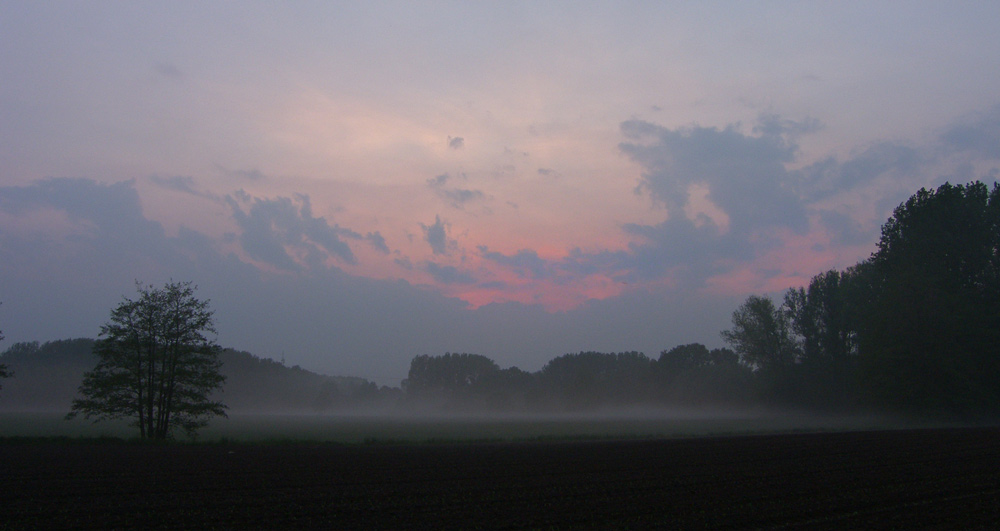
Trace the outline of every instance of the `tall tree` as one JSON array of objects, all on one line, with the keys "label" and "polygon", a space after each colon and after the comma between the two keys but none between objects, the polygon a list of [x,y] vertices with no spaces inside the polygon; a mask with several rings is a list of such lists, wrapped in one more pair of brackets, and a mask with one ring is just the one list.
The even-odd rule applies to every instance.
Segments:
[{"label": "tall tree", "polygon": [[1000,413],[1000,357],[996,346],[1000,340],[1000,184],[990,189],[979,181],[966,186],[945,184],[934,190],[922,189],[898,207],[884,226],[878,248],[865,266],[870,295],[859,338],[866,386],[873,401],[897,409],[948,414]]},{"label": "tall tree", "polygon": [[556,405],[571,409],[588,409],[608,405],[620,405],[643,402],[651,398],[654,383],[653,374],[653,362],[641,352],[616,353],[584,352],[563,355],[550,360],[538,374],[541,392]]},{"label": "tall tree", "polygon": [[752,295],[732,314],[733,328],[722,332],[722,337],[740,357],[741,362],[758,371],[773,369],[794,364],[799,355],[799,348],[792,334],[791,323],[787,313],[775,305],[769,297]]},{"label": "tall tree", "polygon": [[500,371],[496,363],[489,358],[481,355],[464,353],[447,353],[442,356],[421,355],[413,358],[405,385],[406,393],[413,397],[428,400],[448,401],[468,399],[482,379]]},{"label": "tall tree", "polygon": [[[0,364],[0,379],[7,378],[13,376],[13,372],[4,364]],[[2,389],[2,385],[0,385],[0,389]]]},{"label": "tall tree", "polygon": [[785,295],[783,306],[791,319],[792,329],[802,340],[802,359],[809,362],[827,363],[842,360],[855,351],[855,340],[850,317],[849,303],[844,286],[849,275],[835,270],[831,270],[812,278],[807,288],[790,289]]},{"label": "tall tree", "polygon": [[[13,376],[13,372],[4,364],[0,364],[0,380]],[[3,333],[0,331],[0,342],[4,339]],[[2,386],[0,386],[0,389],[2,389]]]},{"label": "tall tree", "polygon": [[85,418],[107,419],[132,418],[142,438],[164,439],[170,437],[174,428],[179,427],[192,436],[213,416],[225,416],[225,405],[210,398],[211,393],[222,386],[224,378],[220,373],[219,347],[205,336],[215,331],[208,301],[197,300],[190,282],[180,283],[170,282],[159,289],[137,283],[138,297],[134,300],[126,299],[111,311],[110,321],[101,327],[100,338],[94,348],[99,360],[95,369],[86,373],[79,391],[83,398],[74,400],[68,419],[82,413]]},{"label": "tall tree", "polygon": [[658,381],[657,396],[661,401],[677,404],[696,405],[736,403],[749,398],[752,373],[749,367],[740,363],[738,354],[727,348],[715,349],[710,350],[701,343],[675,346],[672,350],[662,352],[655,364],[655,370]]},{"label": "tall tree", "polygon": [[791,321],[792,328],[801,346],[802,358],[795,377],[799,382],[798,398],[815,407],[843,409],[856,405],[857,319],[857,308],[861,303],[855,295],[857,273],[853,270],[842,272],[831,270],[813,277],[806,288],[789,289],[786,293],[783,306]]}]

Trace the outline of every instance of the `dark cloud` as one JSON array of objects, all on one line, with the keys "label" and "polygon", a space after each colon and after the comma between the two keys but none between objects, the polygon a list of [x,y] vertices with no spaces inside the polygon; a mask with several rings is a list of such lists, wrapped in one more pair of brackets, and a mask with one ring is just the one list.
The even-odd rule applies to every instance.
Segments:
[{"label": "dark cloud", "polygon": [[436,216],[435,223],[429,226],[420,223],[424,233],[424,239],[430,246],[434,255],[447,255],[451,249],[457,245],[455,241],[448,238],[447,233],[447,224],[441,220],[440,216]]},{"label": "dark cloud", "polygon": [[726,272],[739,262],[751,260],[763,245],[758,237],[752,243],[732,232],[722,233],[715,226],[707,224],[699,226],[682,217],[673,217],[657,225],[625,224],[622,229],[628,234],[641,237],[643,241],[631,243],[626,250],[586,251],[576,248],[557,264],[548,266],[579,276],[603,274],[621,282],[627,283],[659,280],[669,276],[682,285],[686,289],[695,289],[703,285],[706,279]]},{"label": "dark cloud", "polygon": [[478,190],[460,189],[455,189],[453,190],[442,190],[441,193],[444,197],[448,199],[452,205],[458,208],[470,201],[483,198],[484,196],[483,192]]},{"label": "dark cloud", "polygon": [[677,216],[689,201],[689,186],[694,185],[708,186],[708,198],[729,216],[732,229],[748,234],[768,227],[783,226],[801,232],[807,225],[805,211],[799,200],[789,189],[789,176],[784,164],[792,162],[797,146],[783,136],[769,135],[750,136],[742,133],[734,126],[721,129],[696,126],[673,130],[642,121],[626,121],[621,126],[623,134],[631,141],[620,144],[620,150],[644,168],[640,188],[665,205],[672,216]]},{"label": "dark cloud", "polygon": [[153,68],[156,73],[164,77],[172,79],[182,79],[183,74],[179,68],[170,62],[159,61],[154,63]]},{"label": "dark cloud", "polygon": [[460,270],[454,266],[444,265],[440,265],[433,262],[427,262],[424,268],[437,282],[445,284],[474,284],[477,282],[475,277],[471,273]]},{"label": "dark cloud", "polygon": [[138,243],[140,248],[146,248],[142,241],[154,242],[163,239],[164,233],[160,224],[144,218],[140,201],[134,187],[134,181],[127,181],[110,184],[101,184],[89,179],[53,178],[39,181],[32,185],[23,187],[4,187],[0,196],[0,209],[15,215],[22,215],[40,208],[47,208],[65,214],[69,222],[77,226],[82,234],[94,244],[102,246],[113,246],[121,242]]},{"label": "dark cloud", "polygon": [[194,184],[194,180],[192,177],[178,176],[171,176],[167,177],[163,176],[153,175],[149,177],[150,181],[163,188],[174,190],[191,194],[197,194]]},{"label": "dark cloud", "polygon": [[945,144],[958,151],[972,152],[993,159],[1000,159],[1000,104],[985,112],[977,115],[964,123],[956,125],[948,129],[941,137]]},{"label": "dark cloud", "polygon": [[[160,224],[145,217],[133,181],[103,184],[87,179],[56,178],[39,181],[24,187],[0,187],[0,288],[0,298],[4,303],[4,331],[10,339],[29,340],[95,336],[99,325],[122,294],[134,289],[134,279],[181,277],[191,271],[191,254],[178,251],[178,240],[168,238]],[[31,225],[3,224],[12,220],[31,220]]]},{"label": "dark cloud", "polygon": [[266,179],[266,176],[262,172],[257,169],[249,169],[245,170],[235,170],[233,173],[236,175],[251,181],[262,181]]},{"label": "dark cloud", "polygon": [[[809,214],[840,244],[859,244],[873,237],[870,228],[861,226],[845,214],[821,209],[814,201],[868,185],[885,174],[904,175],[914,172],[926,161],[917,149],[886,142],[874,145],[843,163],[831,157],[792,172],[787,169],[799,149],[794,138],[819,130],[823,125],[814,119],[795,121],[764,113],[747,135],[737,126],[722,128],[693,126],[671,130],[649,122],[634,120],[622,123],[622,132],[628,141],[620,144],[621,151],[643,167],[639,189],[667,208],[669,219],[656,225],[624,224],[624,233],[642,238],[622,251],[591,252],[575,251],[560,266],[581,274],[614,271],[619,279],[651,280],[669,276],[689,287],[700,287],[712,276],[723,274],[783,244],[774,229],[784,228],[803,235],[809,228]],[[693,206],[692,187],[706,192],[705,197],[729,219],[699,213],[692,220],[683,210]]]},{"label": "dark cloud", "polygon": [[900,175],[915,173],[926,160],[917,149],[888,142],[883,142],[874,145],[848,160],[841,162],[832,157],[827,158],[794,172],[794,179],[800,195],[807,201],[813,201],[850,190],[870,183],[881,176],[892,173]]},{"label": "dark cloud", "polygon": [[254,168],[238,170],[232,170],[218,164],[215,164],[216,169],[228,176],[237,178],[241,180],[258,181],[262,181],[267,180],[267,176],[258,169]]},{"label": "dark cloud", "polygon": [[[361,235],[351,230],[329,225],[325,218],[313,218],[309,196],[297,195],[295,201],[286,197],[271,199],[249,198],[244,194],[240,196],[227,196],[226,201],[232,212],[233,217],[242,230],[239,239],[241,246],[250,257],[286,270],[297,270],[303,266],[289,253],[290,249],[301,255],[310,268],[321,268],[329,256],[346,263],[353,264],[356,260],[351,249],[340,237],[362,239]],[[243,209],[248,202],[248,210]]]},{"label": "dark cloud", "polygon": [[441,174],[433,178],[427,180],[428,186],[435,189],[443,187],[446,184],[450,177],[448,174]]},{"label": "dark cloud", "polygon": [[464,137],[449,137],[448,142],[449,148],[454,149],[460,149],[464,147]]},{"label": "dark cloud", "polygon": [[153,175],[148,178],[151,182],[162,188],[214,200],[219,200],[218,196],[199,189],[196,185],[194,178],[186,176],[165,176]]},{"label": "dark cloud", "polygon": [[377,231],[373,232],[366,233],[365,239],[370,242],[373,247],[384,254],[389,254],[390,250],[385,241],[384,237]]},{"label": "dark cloud", "polygon": [[818,119],[810,118],[806,118],[800,121],[789,120],[775,114],[762,114],[753,128],[753,132],[765,136],[780,137],[784,136],[795,137],[805,134],[816,132],[823,128],[823,124]]},{"label": "dark cloud", "polygon": [[488,246],[479,246],[479,250],[483,258],[489,260],[502,266],[513,270],[519,277],[540,279],[552,277],[551,270],[553,266],[550,262],[542,258],[533,250],[527,249],[523,249],[512,255],[505,255],[499,252],[489,251]]},{"label": "dark cloud", "polygon": [[[711,277],[725,274],[785,244],[775,229],[786,229],[803,235],[810,227],[809,216],[829,232],[835,244],[857,245],[873,239],[875,228],[863,226],[846,214],[820,208],[813,201],[868,185],[885,174],[902,175],[915,171],[927,162],[917,149],[889,143],[876,144],[844,162],[830,158],[792,172],[786,169],[798,149],[793,138],[822,128],[817,120],[792,121],[773,115],[762,115],[750,134],[742,133],[736,125],[721,129],[695,126],[673,130],[639,120],[622,123],[622,130],[628,141],[620,144],[621,151],[643,167],[639,190],[668,208],[668,219],[658,224],[623,224],[622,231],[634,239],[624,250],[573,250],[561,260],[544,260],[532,249],[523,249],[512,255],[491,251],[486,245],[478,248],[482,258],[511,270],[520,277],[558,281],[602,274],[624,283],[671,279],[685,290],[700,288]],[[444,223],[437,217],[434,226],[424,226],[425,238],[437,254],[445,254],[448,242]],[[697,189],[712,204],[701,206],[708,211],[690,210],[702,199],[691,195]],[[451,181],[447,174],[428,181],[429,186],[442,188]],[[779,271],[759,271],[765,276]],[[724,217],[712,210],[718,207]]]},{"label": "dark cloud", "polygon": [[832,243],[835,245],[858,245],[869,244],[877,241],[879,235],[878,231],[873,228],[867,229],[855,220],[844,214],[832,211],[823,211],[819,213],[822,225],[829,231],[832,236]]},{"label": "dark cloud", "polygon": [[[627,250],[599,252],[573,251],[562,266],[577,273],[615,272],[613,277],[627,282],[658,279],[670,276],[689,288],[697,288],[712,276],[724,273],[766,251],[772,243],[765,237],[780,227],[803,234],[808,228],[807,206],[794,189],[794,176],[786,168],[798,149],[792,137],[815,130],[821,125],[812,119],[798,122],[764,114],[749,135],[742,133],[737,126],[719,128],[694,126],[673,130],[640,120],[625,121],[620,128],[628,141],[620,144],[621,151],[643,167],[638,192],[645,193],[668,209],[668,220],[655,225],[624,224],[624,233],[642,238],[628,246]],[[705,198],[726,216],[693,211],[694,219],[690,219],[684,208],[696,207],[702,199],[691,194],[694,189],[702,189]]]},{"label": "dark cloud", "polygon": [[662,223],[655,225],[626,224],[623,228],[627,233],[643,237],[647,242],[630,244],[628,257],[618,267],[635,272],[639,279],[653,279],[661,277],[665,273],[681,267],[695,276],[701,275],[705,278],[721,272],[735,261],[748,261],[753,259],[759,247],[759,240],[750,241],[737,231],[722,232],[712,224],[696,225],[686,218],[672,217]]},{"label": "dark cloud", "polygon": [[[672,130],[637,119],[621,124],[626,141],[619,146],[623,152],[643,168],[639,190],[668,208],[668,221],[655,225],[625,224],[624,232],[644,239],[631,244],[626,251],[573,253],[564,266],[580,272],[613,271],[626,278],[655,279],[668,274],[692,286],[701,286],[710,276],[722,274],[783,244],[774,229],[785,228],[800,234],[812,229],[824,229],[836,245],[858,245],[877,240],[877,227],[862,225],[845,210],[835,210],[826,199],[843,194],[855,194],[879,182],[905,187],[901,193],[908,194],[920,186],[947,178],[928,175],[935,161],[931,148],[906,146],[891,142],[879,142],[844,160],[830,157],[793,171],[787,169],[799,150],[794,138],[820,129],[823,124],[811,119],[792,121],[776,115],[762,114],[748,135],[734,125],[723,129],[694,126]],[[942,137],[951,148],[988,156],[1000,155],[1000,106],[968,123],[950,130]],[[719,223],[707,215],[691,220],[683,211],[692,206],[691,186],[707,191],[706,198],[728,216],[728,223]],[[877,211],[888,215],[902,197],[884,193],[870,200]],[[973,166],[957,164],[955,170],[969,180],[975,175]]]},{"label": "dark cloud", "polygon": [[445,188],[451,177],[447,174],[443,174],[427,180],[428,185],[436,194],[445,199],[455,208],[462,208],[467,202],[485,197],[484,192],[477,190],[454,188]]}]

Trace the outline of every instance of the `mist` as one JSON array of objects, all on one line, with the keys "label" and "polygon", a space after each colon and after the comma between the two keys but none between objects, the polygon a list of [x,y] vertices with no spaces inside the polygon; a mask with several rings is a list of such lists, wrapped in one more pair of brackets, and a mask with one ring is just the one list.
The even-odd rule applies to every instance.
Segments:
[{"label": "mist", "polygon": [[[879,429],[926,425],[930,422],[858,410],[812,409],[773,404],[754,396],[752,387],[737,388],[735,383],[752,384],[752,379],[739,380],[721,369],[738,370],[737,366],[704,367],[671,375],[667,360],[652,360],[639,353],[606,354],[589,352],[560,356],[533,374],[511,367],[502,369],[485,356],[462,354],[417,357],[412,360],[409,375],[401,387],[379,386],[365,378],[324,375],[241,351],[226,350],[221,353],[226,384],[216,397],[228,405],[227,418],[214,418],[199,436],[203,440],[319,440],[352,443],[375,442],[687,437],[780,432]],[[0,360],[14,371],[15,377],[4,380],[0,396],[0,413],[5,419],[0,436],[131,436],[133,430],[125,420],[93,424],[81,419],[63,421],[84,374],[96,364],[92,338],[42,343],[17,343],[0,355]],[[716,358],[724,362],[726,352],[716,352]],[[685,384],[670,383],[678,376]]]}]

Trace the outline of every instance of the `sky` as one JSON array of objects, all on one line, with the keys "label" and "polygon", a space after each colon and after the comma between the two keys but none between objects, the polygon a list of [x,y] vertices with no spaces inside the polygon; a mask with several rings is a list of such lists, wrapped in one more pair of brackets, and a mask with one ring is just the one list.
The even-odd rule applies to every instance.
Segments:
[{"label": "sky", "polygon": [[696,342],[717,348],[734,309],[751,293],[778,296],[828,269],[843,269],[869,257],[891,210],[920,188],[979,180],[993,184],[1000,174],[1000,2],[426,2],[0,2],[0,324],[5,344],[96,336],[112,308],[143,285],[190,280],[215,312],[218,343],[328,374],[359,376],[398,386],[415,355],[468,351],[532,372],[564,353],[640,351],[653,358],[677,345]]}]

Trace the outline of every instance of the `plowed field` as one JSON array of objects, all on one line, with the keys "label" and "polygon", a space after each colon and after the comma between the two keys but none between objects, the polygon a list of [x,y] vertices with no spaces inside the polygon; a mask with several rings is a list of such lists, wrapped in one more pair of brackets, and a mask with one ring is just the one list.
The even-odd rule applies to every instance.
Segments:
[{"label": "plowed field", "polygon": [[883,528],[1000,528],[1000,429],[913,430],[654,440],[390,445],[286,444],[145,445],[113,442],[0,443],[0,529],[105,529],[112,528],[217,529],[586,528],[769,528],[800,527],[840,529]]}]

